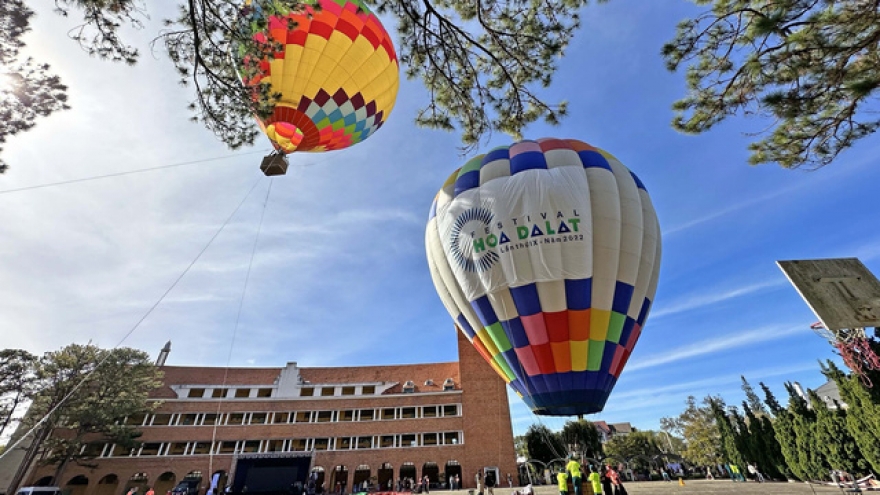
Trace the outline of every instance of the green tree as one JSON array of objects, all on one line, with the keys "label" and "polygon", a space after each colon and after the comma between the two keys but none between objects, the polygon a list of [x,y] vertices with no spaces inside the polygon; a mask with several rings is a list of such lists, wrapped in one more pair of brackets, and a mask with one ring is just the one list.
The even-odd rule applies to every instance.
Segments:
[{"label": "green tree", "polygon": [[[24,57],[20,52],[24,47],[23,36],[30,31],[30,20],[35,13],[26,7],[22,0],[4,0],[0,5],[0,153],[7,138],[32,128],[36,123],[37,118],[46,116],[56,111],[69,108],[67,104],[66,88],[57,76],[51,73],[49,65],[38,62],[32,57]],[[0,158],[0,174],[6,170],[7,164]]]},{"label": "green tree", "polygon": [[801,480],[808,480],[807,475],[800,467],[798,460],[798,453],[792,413],[781,405],[769,389],[764,383],[759,383],[765,395],[765,403],[774,417],[773,429],[782,457],[783,463],[777,463],[776,468],[788,476],[795,477]]},{"label": "green tree", "polygon": [[[25,467],[33,462],[35,453],[43,447],[50,453],[41,462],[56,466],[54,479],[58,483],[66,466],[72,462],[93,468],[91,461],[99,453],[88,447],[93,443],[115,443],[128,447],[136,446],[140,432],[133,426],[124,424],[120,420],[127,416],[147,413],[157,406],[158,402],[147,402],[149,393],[161,385],[161,373],[144,352],[128,348],[105,350],[92,345],[72,344],[58,351],[46,353],[40,361],[37,370],[39,387],[27,416],[23,421],[23,427],[35,427],[35,437],[25,457]],[[13,485],[20,483],[20,479],[14,481]]]},{"label": "green tree", "polygon": [[568,451],[578,452],[583,456],[597,459],[602,457],[603,449],[595,423],[582,419],[567,421],[562,430],[559,434],[561,441],[566,446]]},{"label": "green tree", "polygon": [[645,432],[640,431],[622,435],[616,435],[607,442],[604,447],[606,456],[618,459],[630,459],[635,456],[645,456],[652,458],[662,453],[655,436],[652,432]]},{"label": "green tree", "polygon": [[786,388],[789,394],[789,410],[792,414],[795,437],[795,443],[797,450],[797,462],[802,473],[806,476],[805,480],[824,479],[828,472],[828,466],[825,460],[824,450],[817,440],[817,434],[816,413],[810,408],[806,399],[802,397],[791,383],[785,383]]},{"label": "green tree", "polygon": [[810,390],[808,395],[812,408],[816,414],[816,442],[818,447],[822,449],[827,465],[832,469],[841,470],[851,473],[862,473],[869,467],[860,452],[855,440],[846,427],[846,411],[839,408],[831,410],[827,405],[814,391]]},{"label": "green tree", "polygon": [[875,1],[853,0],[820,1],[814,0],[693,0],[699,4],[711,4],[711,8],[695,18],[682,21],[674,38],[663,47],[662,54],[670,71],[686,65],[687,95],[673,105],[676,114],[672,124],[676,129],[688,133],[703,133],[731,115],[757,116],[761,119],[759,139],[749,145],[751,164],[775,162],[786,168],[825,166],[860,139],[875,132],[880,125],[876,110],[880,86],[880,8]]},{"label": "green tree", "polygon": [[720,452],[725,461],[738,466],[742,469],[745,468],[745,460],[739,449],[738,440],[738,433],[730,417],[725,409],[725,402],[719,397],[714,397],[709,400],[710,407],[713,413],[718,430],[720,443]]},{"label": "green tree", "polygon": [[822,369],[826,377],[835,381],[841,393],[841,397],[848,406],[845,417],[847,429],[853,437],[861,454],[875,471],[880,470],[880,407],[870,391],[866,389],[858,377],[853,374],[847,375],[832,362],[828,361]]},{"label": "green tree", "polygon": [[533,424],[528,429],[524,435],[528,452],[528,458],[538,460],[544,463],[548,463],[552,460],[565,457],[567,453],[565,446],[562,442],[558,435],[542,424]]},{"label": "green tree", "polygon": [[514,437],[514,445],[516,454],[518,457],[522,457],[528,459],[529,457],[528,447],[525,435],[519,435]]},{"label": "green tree", "polygon": [[[542,118],[553,124],[566,112],[565,102],[551,103],[538,96],[537,88],[549,86],[558,61],[580,23],[578,12],[589,0],[524,0],[431,2],[427,0],[380,0],[370,3],[379,13],[390,13],[397,19],[398,57],[408,78],[421,80],[427,90],[428,103],[415,117],[419,125],[448,130],[459,128],[465,145],[473,147],[495,130],[517,136],[526,125]],[[273,44],[259,44],[235,21],[241,18],[242,0],[188,0],[179,2],[179,15],[167,21],[155,40],[164,45],[182,83],[194,89],[193,116],[232,148],[252,143],[259,132],[251,118],[269,109],[277,96],[264,90],[255,104],[251,90],[239,83],[240,72],[254,69],[246,64],[238,68],[230,62],[229,53],[253,53],[254,60],[275,54]],[[147,13],[139,0],[55,0],[56,11],[66,16],[81,16],[81,23],[71,31],[71,37],[91,56],[133,64],[138,60],[141,51],[123,41],[120,32],[125,26],[141,27]],[[12,22],[22,26],[18,32],[27,31],[27,20],[32,14],[21,0],[9,0],[0,10],[0,28]],[[48,89],[55,105],[26,105],[26,109],[42,116],[65,107],[64,86],[55,78],[37,85]],[[265,13],[299,11],[308,0],[252,0]],[[0,140],[33,125],[33,119],[13,119],[14,126],[0,127]],[[0,42],[17,52],[21,45],[19,33],[5,29]],[[38,74],[19,71],[4,58],[1,62],[30,85],[41,82]]]},{"label": "green tree", "polygon": [[716,465],[720,460],[719,454],[721,450],[720,438],[714,415],[708,397],[703,400],[702,405],[698,405],[694,396],[689,396],[686,401],[687,408],[677,417],[665,417],[660,420],[661,428],[666,431],[672,432],[677,436],[683,438],[686,445],[680,453],[684,458],[695,465],[703,466]]},{"label": "green tree", "polygon": [[32,396],[35,390],[37,357],[26,351],[18,349],[5,349],[0,352],[0,437],[2,437],[6,430],[18,420],[16,416],[19,411]]}]

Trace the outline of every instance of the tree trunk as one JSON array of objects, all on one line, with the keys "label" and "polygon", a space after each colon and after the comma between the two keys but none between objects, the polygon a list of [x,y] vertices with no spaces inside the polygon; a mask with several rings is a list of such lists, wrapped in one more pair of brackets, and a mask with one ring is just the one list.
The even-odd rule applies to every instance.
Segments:
[{"label": "tree trunk", "polygon": [[59,462],[58,466],[55,471],[52,482],[52,486],[60,486],[61,481],[61,477],[69,461],[69,456],[66,456],[63,460]]}]

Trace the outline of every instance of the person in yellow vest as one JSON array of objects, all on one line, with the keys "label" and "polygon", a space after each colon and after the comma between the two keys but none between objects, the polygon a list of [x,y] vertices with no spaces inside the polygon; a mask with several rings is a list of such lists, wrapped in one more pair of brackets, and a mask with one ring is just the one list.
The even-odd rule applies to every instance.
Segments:
[{"label": "person in yellow vest", "polygon": [[582,495],[581,484],[581,466],[576,455],[571,455],[569,461],[566,466],[566,471],[571,477],[574,495]]},{"label": "person in yellow vest", "polygon": [[559,471],[556,475],[560,495],[568,495],[567,485],[568,481],[567,473]]},{"label": "person in yellow vest", "polygon": [[594,466],[590,466],[590,473],[587,479],[590,481],[594,495],[601,495],[602,493],[601,477]]}]

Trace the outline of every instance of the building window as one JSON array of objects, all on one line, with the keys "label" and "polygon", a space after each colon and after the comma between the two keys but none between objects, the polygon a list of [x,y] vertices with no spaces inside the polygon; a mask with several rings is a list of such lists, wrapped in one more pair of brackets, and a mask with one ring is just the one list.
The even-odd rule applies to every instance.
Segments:
[{"label": "building window", "polygon": [[257,390],[257,397],[263,398],[267,398],[272,396],[272,389],[270,388],[262,388]]},{"label": "building window", "polygon": [[362,394],[365,395],[371,395],[375,394],[375,386],[363,386],[362,389]]},{"label": "building window", "polygon": [[359,421],[373,421],[374,419],[374,415],[375,411],[372,409],[361,409],[360,412]]},{"label": "building window", "polygon": [[210,446],[209,442],[194,442],[190,445],[192,446],[190,452],[191,455],[200,455],[209,454]]},{"label": "building window", "polygon": [[244,413],[229,413],[227,416],[227,425],[242,425],[244,421]]},{"label": "building window", "polygon": [[447,378],[444,382],[443,386],[443,390],[446,391],[451,391],[455,389],[455,384],[452,378]]},{"label": "building window", "polygon": [[284,449],[284,440],[280,439],[271,439],[266,442],[266,447],[265,452],[282,452]]},{"label": "building window", "polygon": [[235,389],[235,398],[248,398],[250,395],[250,389],[246,389],[242,388],[240,389]]},{"label": "building window", "polygon": [[423,433],[423,445],[428,446],[438,445],[438,433]]},{"label": "building window", "polygon": [[381,419],[384,420],[394,420],[395,418],[395,409],[393,408],[385,408],[383,409],[382,410],[382,415]]},{"label": "building window", "polygon": [[203,415],[201,424],[207,426],[211,426],[217,424],[218,414],[214,413],[207,413]]},{"label": "building window", "polygon": [[452,405],[444,405],[443,408],[443,416],[445,417],[454,416],[458,416],[458,406],[454,404]]},{"label": "building window", "polygon": [[422,417],[427,418],[432,418],[437,417],[437,406],[424,406],[422,409],[423,415],[422,413]]},{"label": "building window", "polygon": [[295,413],[295,418],[294,418],[296,423],[305,423],[310,422],[310,416],[311,412],[309,411],[299,411]]},{"label": "building window", "polygon": [[306,439],[290,439],[290,450],[295,451],[306,451]]},{"label": "building window", "polygon": [[392,435],[383,435],[380,439],[380,447],[383,448],[393,448],[394,446],[394,438],[396,438]]},{"label": "building window", "polygon": [[350,396],[355,395],[355,387],[351,386],[346,386],[341,388],[341,395],[346,396]]},{"label": "building window", "polygon": [[459,432],[444,432],[443,435],[443,444],[448,445],[454,445],[460,443],[460,439]]},{"label": "building window", "polygon": [[307,397],[314,396],[314,388],[310,387],[305,387],[300,389],[300,396]]},{"label": "building window", "polygon": [[232,454],[236,453],[236,447],[237,441],[223,441],[219,443],[218,454]]},{"label": "building window", "polygon": [[266,424],[268,417],[268,413],[251,413],[251,418],[250,425]]},{"label": "building window", "polygon": [[319,451],[328,450],[329,440],[328,438],[314,438],[314,445],[313,450]]},{"label": "building window", "polygon": [[406,393],[414,393],[414,385],[413,381],[406,381],[403,386],[403,392]]},{"label": "building window", "polygon": [[203,388],[191,388],[188,392],[188,398],[201,398],[203,397],[205,393],[205,389]]},{"label": "building window", "polygon": [[143,443],[141,449],[140,454],[138,455],[145,456],[156,456],[159,454],[159,450],[162,445],[161,443]]},{"label": "building window", "polygon": [[355,410],[343,410],[339,412],[338,419],[339,422],[349,422],[354,421]]},{"label": "building window", "polygon": [[350,450],[352,443],[352,441],[350,437],[337,437],[336,440],[336,450]]},{"label": "building window", "polygon": [[156,426],[166,426],[170,424],[172,415],[170,414],[155,414],[152,420],[151,425]]},{"label": "building window", "polygon": [[86,444],[86,445],[83,451],[83,455],[89,457],[99,457],[104,450],[105,444],[103,443],[94,442]]},{"label": "building window", "polygon": [[325,387],[321,389],[321,396],[334,396],[335,392],[335,388],[333,387]]},{"label": "building window", "polygon": [[225,388],[216,388],[212,390],[212,395],[211,393],[212,398],[222,398],[226,397],[227,393],[226,395],[227,389]]},{"label": "building window", "polygon": [[138,414],[136,415],[128,416],[125,421],[125,425],[132,425],[139,426],[143,425],[145,420],[147,416],[146,414]]},{"label": "building window", "polygon": [[241,452],[248,453],[255,453],[259,452],[260,442],[259,440],[249,440],[244,442],[242,447]]},{"label": "building window", "polygon": [[195,425],[198,418],[198,414],[181,414],[178,416],[178,420],[177,424],[184,426]]},{"label": "building window", "polygon": [[289,422],[291,414],[290,412],[276,412],[273,417],[272,424],[285,424]]},{"label": "building window", "polygon": [[319,411],[315,422],[321,423],[326,422],[331,422],[333,419],[333,415],[334,411]]},{"label": "building window", "polygon": [[415,434],[405,434],[401,436],[401,447],[412,447],[417,446],[417,438]]},{"label": "building window", "polygon": [[187,444],[183,442],[175,442],[170,444],[166,452],[166,455],[170,455],[179,456],[185,454]]},{"label": "building window", "polygon": [[372,436],[365,437],[357,437],[357,449],[368,449],[372,448]]},{"label": "building window", "polygon": [[416,411],[416,407],[405,407],[400,409],[401,413],[401,418],[404,419],[412,419],[417,417]]}]

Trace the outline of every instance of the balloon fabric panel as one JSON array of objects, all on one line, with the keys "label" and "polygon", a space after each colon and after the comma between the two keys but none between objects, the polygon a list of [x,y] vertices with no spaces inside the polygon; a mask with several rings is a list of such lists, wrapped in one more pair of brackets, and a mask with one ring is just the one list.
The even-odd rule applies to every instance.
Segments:
[{"label": "balloon fabric panel", "polygon": [[425,238],[431,274],[444,306],[476,349],[537,414],[555,415],[587,414],[602,410],[640,335],[656,290],[660,256],[659,224],[645,188],[640,180],[609,153],[577,140],[545,139],[498,147],[471,160],[449,177],[432,204]]},{"label": "balloon fabric panel", "polygon": [[[394,106],[399,85],[399,69],[396,54],[390,37],[376,16],[361,1],[343,0],[317,0],[320,9],[307,5],[304,12],[270,17],[267,30],[254,32],[254,40],[265,40],[267,36],[284,47],[271,61],[265,60],[260,64],[260,72],[245,84],[269,84],[270,93],[280,95],[271,116],[261,121],[260,126],[277,149],[285,153],[296,151],[322,151],[343,149],[366,139],[383,125]],[[252,15],[259,16],[261,12],[257,8]],[[289,21],[295,24],[295,29],[289,29]]]}]

